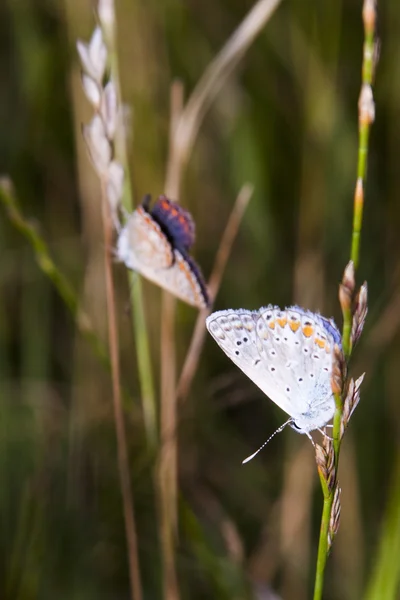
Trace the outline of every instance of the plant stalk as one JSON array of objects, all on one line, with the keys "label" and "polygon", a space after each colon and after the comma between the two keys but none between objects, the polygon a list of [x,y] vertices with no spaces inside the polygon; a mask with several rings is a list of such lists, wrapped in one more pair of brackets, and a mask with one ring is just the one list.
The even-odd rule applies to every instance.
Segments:
[{"label": "plant stalk", "polygon": [[[376,0],[364,0],[363,11],[364,33],[365,31],[362,71],[362,82],[359,103],[359,135],[357,177],[354,198],[354,207],[350,258],[356,271],[358,266],[364,202],[364,183],[366,178],[369,136],[370,127],[374,119],[375,111],[372,90],[375,62],[375,38]],[[325,569],[329,551],[329,532],[332,509],[335,493],[338,483],[337,475],[338,471],[341,440],[340,433],[343,405],[343,399],[335,393],[335,410],[333,426],[333,441],[335,472],[335,481],[331,488],[324,497],[316,569],[314,592],[313,600],[321,600],[323,591]],[[342,347],[346,362],[350,359],[352,349],[351,338],[352,323],[353,315],[351,309],[344,309],[343,314]]]},{"label": "plant stalk", "polygon": [[[139,382],[141,393],[141,399],[143,415],[148,444],[151,449],[155,450],[158,438],[157,411],[154,382],[151,364],[151,359],[148,332],[145,315],[145,310],[141,277],[129,271],[129,284],[131,291],[131,309],[133,317],[133,334],[135,342],[138,365]],[[133,209],[133,197],[129,166],[128,153],[126,145],[126,133],[121,122],[115,134],[114,152],[116,157],[123,167],[124,171],[124,186],[122,200],[122,204],[127,213],[131,213]],[[118,57],[116,45],[116,24],[115,17],[109,25],[101,24],[109,52],[111,77],[116,88],[120,106],[122,106],[121,99]]]},{"label": "plant stalk", "polygon": [[[279,4],[281,0],[258,0],[215,58],[209,65],[184,106],[182,87],[176,84],[171,89],[170,142],[166,176],[165,194],[173,200],[179,201],[183,175],[202,121],[211,104],[254,40],[261,31]],[[177,433],[176,429],[177,415],[176,363],[175,350],[175,316],[176,300],[168,292],[162,292],[161,328],[161,395],[160,400],[161,444],[159,472],[161,527],[163,542],[164,598],[170,600],[177,598],[179,593],[174,564],[174,556],[168,556],[170,551],[174,552],[174,539],[177,527]]]},{"label": "plant stalk", "polygon": [[118,333],[117,326],[115,300],[111,258],[112,254],[112,246],[113,226],[108,202],[106,196],[104,185],[102,185],[102,209],[105,255],[105,274],[108,318],[108,331],[112,378],[114,418],[116,431],[119,473],[128,550],[129,572],[132,600],[142,600],[142,589],[140,577],[136,528],[135,524],[133,495],[131,487],[128,452],[121,397]]}]

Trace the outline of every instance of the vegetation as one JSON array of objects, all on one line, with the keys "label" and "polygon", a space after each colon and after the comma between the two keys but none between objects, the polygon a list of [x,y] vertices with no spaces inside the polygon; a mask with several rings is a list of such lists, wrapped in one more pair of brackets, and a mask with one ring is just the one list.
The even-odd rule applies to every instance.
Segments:
[{"label": "vegetation", "polygon": [[[1,597],[7,599],[107,600],[111,598],[217,599],[278,598],[301,600],[312,597],[317,563],[316,598],[333,599],[395,600],[400,595],[400,482],[398,346],[400,321],[397,162],[399,88],[397,70],[399,4],[394,0],[378,5],[379,65],[374,82],[374,26],[368,30],[361,0],[315,2],[259,0],[257,4],[232,0],[180,2],[116,2],[116,23],[103,11],[99,23],[108,58],[100,88],[112,80],[125,123],[108,136],[113,159],[124,167],[123,205],[129,212],[146,193],[170,195],[193,213],[197,235],[194,254],[210,284],[215,309],[297,304],[333,317],[343,331],[345,357],[352,355],[345,387],[343,356],[336,359],[337,407],[333,441],[314,450],[308,439],[285,429],[248,465],[241,464],[286,418],[229,360],[204,333],[204,316],[118,264],[114,258],[115,232],[106,179],[88,148],[88,126],[98,108],[83,94],[77,40],[90,41],[96,24],[92,3],[69,0],[27,2],[7,0],[0,9],[1,46],[0,243],[0,533]],[[340,424],[350,377],[355,381],[365,371],[360,401],[340,448],[341,528],[326,520],[338,507],[337,476]],[[362,320],[355,293],[367,279],[369,312],[363,335],[352,353],[350,333],[351,310]],[[376,115],[368,143],[371,103],[357,105],[362,82],[373,83]],[[363,223],[353,219],[353,198],[364,209]],[[350,256],[356,268],[356,286],[351,265],[342,275]],[[336,539],[325,567],[331,533]],[[318,552],[321,512],[325,519]]]}]

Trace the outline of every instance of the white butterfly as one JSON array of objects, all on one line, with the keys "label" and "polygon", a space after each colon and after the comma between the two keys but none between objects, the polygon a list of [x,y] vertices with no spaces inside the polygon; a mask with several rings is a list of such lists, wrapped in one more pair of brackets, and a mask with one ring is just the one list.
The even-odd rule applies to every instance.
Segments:
[{"label": "white butterfly", "polygon": [[194,224],[189,213],[181,207],[164,196],[161,196],[150,210],[150,197],[146,197],[142,203],[128,218],[118,237],[116,252],[118,259],[125,263],[127,267],[140,273],[145,277],[189,304],[203,309],[209,302],[207,289],[199,267],[189,253],[190,248],[194,241]]},{"label": "white butterfly", "polygon": [[[335,409],[334,397],[331,388],[331,377],[334,344],[341,344],[341,336],[333,321],[295,306],[282,310],[277,307],[270,306],[254,311],[229,309],[212,313],[206,320],[207,328],[218,344],[235,364],[274,402],[291,417],[278,431],[288,424],[300,433],[306,434],[311,439],[310,432],[325,426],[333,417]],[[246,460],[254,457],[257,452]]]}]

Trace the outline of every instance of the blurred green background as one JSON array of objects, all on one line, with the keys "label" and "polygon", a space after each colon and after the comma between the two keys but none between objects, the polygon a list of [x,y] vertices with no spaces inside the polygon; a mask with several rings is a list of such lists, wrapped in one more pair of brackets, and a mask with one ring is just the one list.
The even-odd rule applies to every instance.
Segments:
[{"label": "blurred green background", "polygon": [[[213,105],[201,127],[182,190],[182,204],[191,210],[197,225],[195,255],[207,278],[237,192],[245,181],[253,182],[255,189],[236,240],[214,308],[256,308],[269,303],[285,306],[295,303],[342,321],[336,293],[349,253],[357,154],[357,104],[360,87],[363,35],[360,0],[289,0],[282,2]],[[109,374],[80,334],[62,300],[38,268],[31,247],[9,222],[4,207],[0,209],[0,597],[9,600],[39,599],[104,600],[129,598],[125,537],[118,476]],[[311,596],[322,502],[312,446],[308,440],[286,429],[249,465],[241,464],[286,418],[225,356],[208,335],[190,395],[179,413],[179,540],[176,559],[182,599],[305,599]],[[328,566],[325,599],[399,599],[400,557],[400,240],[399,169],[400,117],[400,3],[389,0],[379,5],[380,58],[375,81],[376,119],[371,135],[367,191],[358,282],[368,281],[370,301],[366,327],[351,367],[355,377],[366,371],[359,404],[344,442],[339,478],[342,486],[342,522]],[[38,226],[57,264],[74,285],[80,303],[91,316],[98,336],[106,341],[106,314],[99,187],[80,136],[81,125],[92,113],[80,87],[80,72],[75,47],[77,37],[88,41],[94,28],[93,6],[90,0],[4,0],[0,6],[0,174],[11,177],[24,214]],[[129,109],[129,140],[132,183],[137,202],[145,193],[162,194],[168,145],[170,83],[180,77],[188,97],[202,73],[253,4],[248,0],[121,0],[116,2],[123,99]],[[145,600],[162,598],[160,548],[154,482],[157,458],[147,452],[140,407],[135,348],[130,326],[129,291],[123,266],[116,265],[123,383],[131,394],[125,405]],[[144,287],[155,378],[159,382],[160,291],[147,282]],[[197,311],[178,302],[177,325],[178,367],[183,363]]]}]

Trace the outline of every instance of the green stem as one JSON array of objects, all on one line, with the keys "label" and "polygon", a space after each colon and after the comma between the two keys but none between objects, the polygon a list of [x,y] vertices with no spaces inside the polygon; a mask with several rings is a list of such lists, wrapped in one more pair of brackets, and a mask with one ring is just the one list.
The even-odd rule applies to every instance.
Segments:
[{"label": "green stem", "polygon": [[[26,238],[33,248],[38,266],[49,279],[72,315],[78,331],[86,340],[107,371],[111,372],[110,358],[107,350],[102,341],[98,336],[92,326],[89,315],[80,309],[78,298],[70,282],[60,270],[51,257],[48,246],[36,229],[23,215],[18,205],[18,200],[13,191],[11,182],[6,178],[0,178],[0,201],[5,206],[9,220],[14,227]],[[123,390],[124,406],[132,406],[131,397],[125,385]]]},{"label": "green stem", "polygon": [[[366,175],[370,126],[373,121],[373,114],[374,108],[371,88],[374,69],[375,41],[375,10],[372,4],[365,0],[363,14],[365,37],[362,70],[362,84],[359,109],[359,134],[357,178],[354,200],[354,208],[351,244],[351,257],[355,271],[358,265],[364,201],[364,192],[363,188]],[[325,569],[329,551],[329,532],[332,508],[338,481],[337,477],[341,442],[340,434],[343,406],[343,399],[335,393],[335,409],[333,427],[333,440],[335,479],[330,491],[324,493],[324,498],[315,577],[314,600],[322,600]],[[351,336],[353,314],[351,308],[344,308],[343,314],[342,349],[347,363],[350,358],[352,349]],[[370,104],[368,102],[369,92],[371,92]]]},{"label": "green stem", "polygon": [[325,568],[328,556],[328,538],[330,518],[334,494],[330,492],[329,496],[324,498],[320,532],[316,571],[314,593],[313,600],[320,600],[322,596],[324,581]]},{"label": "green stem", "polygon": [[[328,538],[331,514],[334,497],[337,484],[337,476],[331,490],[324,493],[324,499],[320,531],[316,570],[314,593],[313,600],[321,600],[322,596],[326,563],[329,553],[329,549]],[[340,427],[342,416],[343,404],[340,395],[335,394],[335,410],[333,426],[333,443],[335,458],[335,472],[337,472],[339,462],[340,446]]]},{"label": "green stem", "polygon": [[343,310],[343,319],[342,342],[342,347],[345,358],[349,358],[351,351],[351,340],[352,318],[352,313],[351,309]]},{"label": "green stem", "polygon": [[149,442],[152,448],[156,448],[157,438],[157,414],[154,388],[151,365],[149,342],[146,325],[142,288],[142,282],[139,275],[133,272],[129,272],[129,279],[131,294],[132,310],[134,325],[134,329],[137,352],[138,368],[140,381],[144,422]]},{"label": "green stem", "polygon": [[47,245],[34,226],[25,219],[19,208],[17,199],[13,191],[11,183],[8,179],[2,178],[0,181],[0,200],[5,207],[10,221],[13,225],[29,242],[33,248],[38,266],[46,276],[50,279],[73,316],[79,331],[88,341],[96,354],[107,368],[110,369],[108,353],[105,347],[92,328],[89,317],[80,309],[77,297],[71,285],[67,279],[59,269],[52,259]]},{"label": "green stem", "polygon": [[[134,273],[129,272],[129,280],[131,292],[131,307],[133,318],[133,332],[136,348],[143,415],[147,438],[150,447],[155,449],[158,437],[157,418],[157,411],[154,382],[151,364],[150,348],[146,321],[141,278]],[[115,138],[115,154],[117,159],[123,166],[125,179],[122,202],[125,209],[129,214],[133,209],[133,198],[129,167],[129,163],[124,131],[118,128]],[[103,26],[103,31],[109,52],[110,58],[110,70],[120,103],[121,99],[118,57],[116,45],[116,26],[115,21],[111,27]]]},{"label": "green stem", "polygon": [[[359,136],[356,191],[354,201],[354,207],[353,226],[351,248],[351,260],[353,261],[355,270],[358,266],[364,202],[363,185],[366,178],[369,136],[371,123],[373,122],[373,115],[369,115],[363,114],[363,110],[360,107],[359,124]],[[363,91],[372,85],[374,72],[375,50],[375,44],[374,40],[375,30],[375,15],[372,17],[363,13],[364,19],[365,37],[362,70],[362,88],[360,98],[360,102],[363,97]]]},{"label": "green stem", "polygon": [[[337,473],[339,459],[340,449],[340,430],[343,408],[343,404],[341,396],[339,394],[335,394],[335,409],[333,425],[333,443],[335,458],[335,469]],[[333,496],[334,489],[331,495]]]}]

